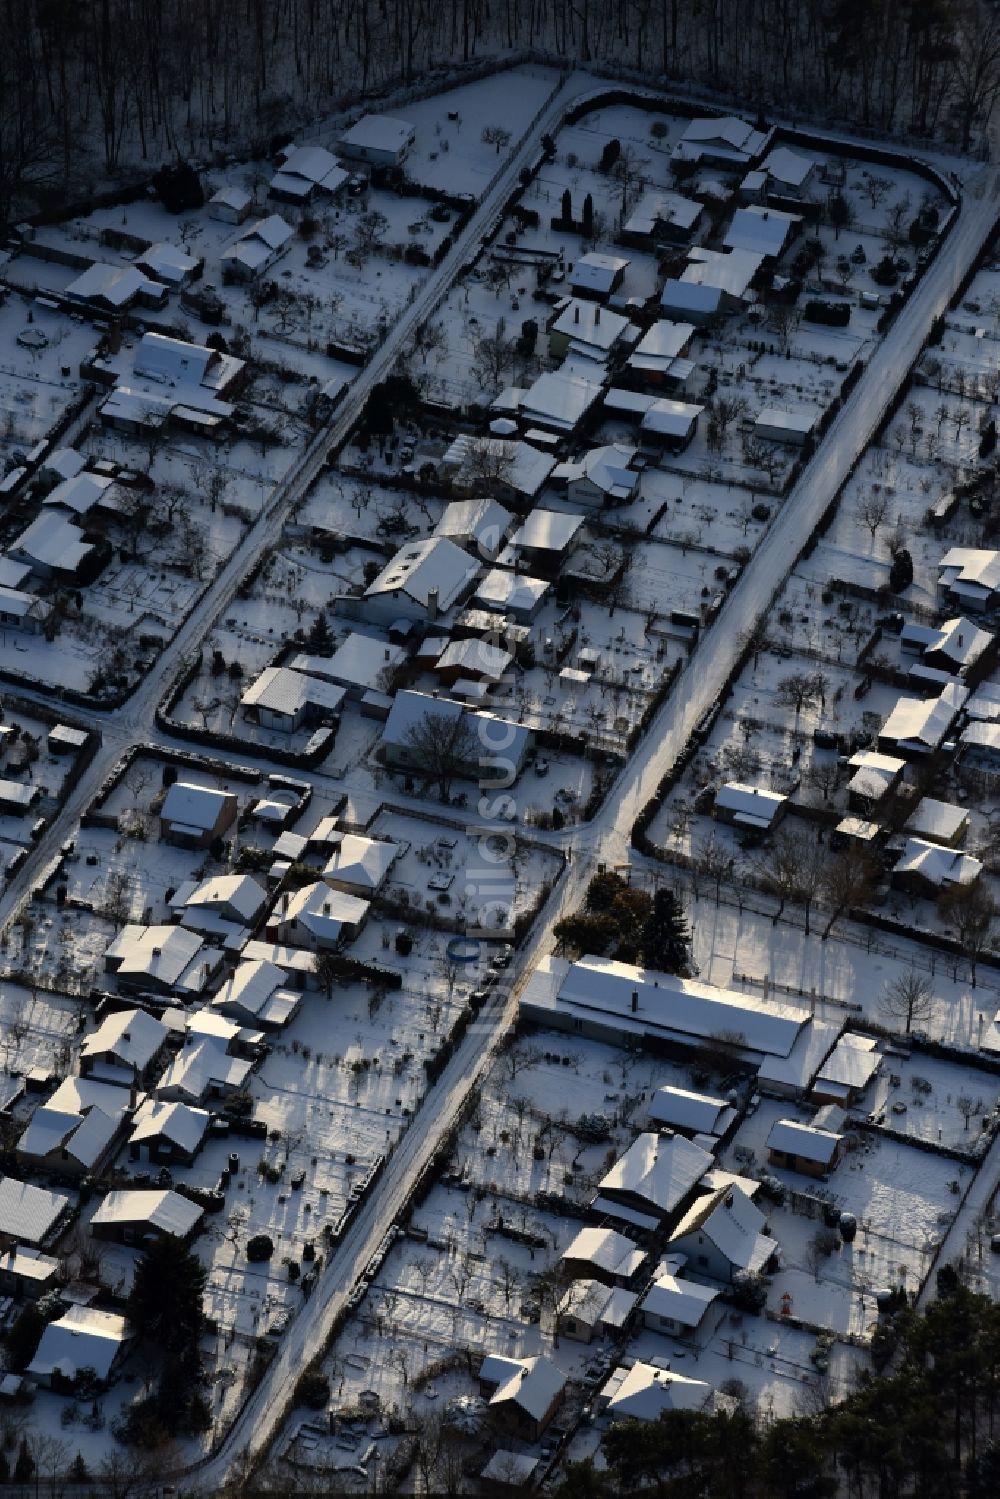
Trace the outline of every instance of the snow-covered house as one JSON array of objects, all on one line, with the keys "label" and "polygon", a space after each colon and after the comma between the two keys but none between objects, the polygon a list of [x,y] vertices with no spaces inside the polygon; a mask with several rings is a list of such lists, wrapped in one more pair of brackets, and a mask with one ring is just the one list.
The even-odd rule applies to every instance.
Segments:
[{"label": "snow-covered house", "polygon": [[217,437],[235,413],[230,399],[244,384],[248,374],[246,362],[228,353],[154,332],[146,332],[140,341],[133,358],[127,350],[111,354],[91,354],[82,371],[97,383],[115,387],[98,412],[103,423],[132,433],[159,429],[169,421],[187,431]]},{"label": "snow-covered house", "polygon": [[21,590],[0,585],[0,628],[18,630],[32,634],[42,633],[52,613],[51,605],[35,595]]},{"label": "snow-covered house", "polygon": [[324,881],[317,881],[294,890],[282,893],[269,919],[268,930],[279,942],[288,942],[316,950],[333,950],[355,939],[363,928],[370,910],[370,903],[360,897],[332,887]]},{"label": "snow-covered house", "polygon": [[165,994],[181,990],[191,993],[201,992],[221,965],[222,953],[206,947],[200,935],[178,926],[128,924],[104,952],[105,972],[115,974],[120,989]]},{"label": "snow-covered house", "polygon": [[962,732],[960,740],[961,764],[966,768],[994,775],[1000,772],[1000,723],[977,721],[969,724]]},{"label": "snow-covered house", "polygon": [[767,831],[773,829],[787,810],[789,800],[788,796],[736,782],[729,782],[720,787],[716,793],[713,805],[713,814],[718,820],[740,827],[746,827],[759,831]]},{"label": "snow-covered house", "polygon": [[78,517],[88,515],[97,509],[113,514],[118,511],[118,487],[112,477],[84,471],[57,484],[43,499],[43,506],[60,509]]},{"label": "snow-covered house", "polygon": [[401,618],[421,623],[432,622],[462,600],[467,595],[480,571],[480,564],[447,537],[433,536],[403,546],[366,589],[364,597],[364,618],[390,625]]},{"label": "snow-covered house", "polygon": [[640,1135],[600,1181],[597,1194],[591,1205],[593,1211],[647,1230],[657,1229],[676,1212],[714,1161],[712,1154],[679,1134],[646,1132]]},{"label": "snow-covered house", "polygon": [[671,1274],[663,1274],[657,1278],[644,1295],[640,1304],[643,1321],[647,1328],[683,1338],[691,1338],[702,1321],[709,1308],[719,1295],[718,1289],[685,1279],[679,1279]]},{"label": "snow-covered house", "polygon": [[[737,312],[745,310],[745,305],[752,295],[752,283],[765,261],[761,252],[740,248],[720,252],[696,245],[689,251],[688,263],[680,278],[683,284],[716,289],[720,294],[719,310]],[[661,296],[661,306],[667,315],[672,315]],[[698,323],[697,317],[689,316],[686,320]]]},{"label": "snow-covered house", "polygon": [[331,888],[371,897],[381,889],[399,852],[397,844],[348,833],[335,833],[329,860],[322,870],[323,879]]},{"label": "snow-covered house", "polygon": [[646,1260],[646,1254],[627,1235],[607,1227],[586,1226],[580,1229],[559,1260],[559,1270],[569,1276],[598,1279],[608,1286],[617,1284],[626,1287],[634,1283]]},{"label": "snow-covered house", "polygon": [[190,782],[178,780],[169,787],[159,813],[161,839],[177,846],[195,849],[206,848],[225,833],[235,820],[238,809],[236,794]]},{"label": "snow-covered house", "polygon": [[[875,1038],[848,1031],[842,1034],[833,1050],[818,1069],[810,1091],[810,1101],[821,1105],[852,1106],[859,1102],[868,1084],[881,1068],[883,1057]],[[814,1118],[813,1123],[825,1128],[831,1128],[829,1120],[824,1124]]]},{"label": "snow-covered house", "polygon": [[680,453],[687,447],[694,437],[704,407],[697,404],[682,402],[667,397],[652,401],[640,418],[640,432],[653,443],[672,453]]},{"label": "snow-covered house", "polygon": [[402,647],[388,643],[384,638],[351,630],[330,658],[302,654],[294,656],[289,663],[292,670],[343,687],[347,700],[360,702],[366,693],[384,683],[407,659],[406,652]]},{"label": "snow-covered house", "polygon": [[172,289],[178,290],[198,279],[203,269],[203,260],[168,242],[159,242],[150,245],[137,259],[135,263],[148,276]]},{"label": "snow-covered house", "polygon": [[627,358],[626,368],[634,383],[650,387],[678,388],[694,373],[695,365],[686,355],[696,328],[691,321],[674,322],[667,318],[660,318],[647,329]]},{"label": "snow-covered house", "polygon": [[755,418],[753,426],[754,437],[791,446],[802,446],[814,428],[816,416],[815,412],[801,409],[789,410],[773,407],[765,407]]},{"label": "snow-covered house", "polygon": [[86,540],[80,528],[57,510],[43,509],[8,547],[6,557],[14,562],[24,564],[39,578],[52,579],[74,585],[87,579],[88,570],[96,560],[98,555],[93,544]]},{"label": "snow-covered house", "polygon": [[287,1025],[297,1014],[302,1002],[302,990],[291,987],[289,977],[284,969],[265,959],[242,960],[211,1001],[212,1011],[231,1018],[243,1026],[273,1030]]},{"label": "snow-covered house", "polygon": [[649,1121],[661,1127],[667,1127],[688,1135],[723,1135],[735,1117],[737,1111],[727,1100],[666,1085],[656,1089],[649,1107]]},{"label": "snow-covered house", "polygon": [[309,725],[337,722],[346,693],[343,687],[287,666],[269,666],[264,669],[242,695],[240,703],[241,714],[247,721],[268,730],[289,734]]},{"label": "snow-covered house", "polygon": [[923,796],[904,825],[904,831],[912,836],[953,848],[963,842],[969,828],[970,816],[968,809],[954,804]]},{"label": "snow-covered house", "polygon": [[634,466],[638,451],[633,446],[619,443],[601,445],[587,449],[579,460],[560,464],[553,472],[553,482],[565,482],[569,503],[591,507],[607,507],[626,503],[635,498],[640,482],[640,471]]},{"label": "snow-covered house", "polygon": [[132,1129],[128,1142],[129,1160],[143,1160],[153,1165],[192,1165],[200,1150],[209,1129],[211,1116],[206,1110],[192,1107],[184,1103],[148,1098],[138,1107],[132,1122]]},{"label": "snow-covered house", "polygon": [[951,732],[969,694],[968,689],[956,683],[946,686],[937,698],[925,699],[900,697],[878,735],[879,750],[890,755],[894,753],[906,759],[921,759],[938,751]]},{"label": "snow-covered house", "polygon": [[453,500],[447,504],[434,530],[434,535],[446,537],[457,545],[486,561],[493,561],[502,549],[514,524],[514,516],[495,500],[485,495],[464,500]]},{"label": "snow-covered house", "polygon": [[337,154],[344,160],[377,167],[401,166],[417,135],[415,127],[401,119],[381,114],[366,114],[341,136],[336,145]]},{"label": "snow-covered house", "polygon": [[551,580],[530,577],[504,567],[491,569],[477,585],[473,598],[475,604],[523,625],[531,624],[539,613],[552,589]]},{"label": "snow-covered house", "polygon": [[584,516],[567,512],[537,508],[532,510],[513,535],[508,549],[499,560],[514,563],[520,570],[543,576],[551,576],[561,568],[582,540],[580,533],[585,521]]},{"label": "snow-covered house", "polygon": [[[441,472],[449,477],[454,492],[464,494],[475,493],[487,486],[501,500],[521,504],[536,497],[544,486],[556,464],[555,457],[530,442],[509,440],[499,437],[477,438],[463,432],[455,438],[440,460]],[[519,390],[511,398],[511,409],[518,411],[525,392]],[[488,477],[484,479],[484,465]]]},{"label": "snow-covered house", "polygon": [[968,678],[988,654],[992,660],[996,646],[996,637],[987,631],[980,629],[964,616],[958,616],[944,622],[925,643],[922,653],[922,663],[931,670],[945,672],[952,676]]},{"label": "snow-covered house", "polygon": [[665,281],[660,293],[660,307],[665,319],[692,325],[696,328],[705,328],[716,322],[725,309],[723,293],[719,286],[691,282],[682,278],[668,277]]},{"label": "snow-covered house", "polygon": [[938,593],[942,602],[973,613],[980,613],[994,609],[1000,601],[1000,551],[960,547],[953,547],[938,562]]},{"label": "snow-covered house", "polygon": [[581,1279],[572,1282],[558,1302],[555,1311],[557,1334],[589,1344],[595,1335],[620,1336],[634,1309],[638,1294],[619,1287],[609,1287],[597,1279]]},{"label": "snow-covered house", "polygon": [[226,185],[215,192],[208,200],[207,209],[210,216],[217,220],[237,225],[244,223],[249,216],[253,206],[253,199],[250,193],[234,185]]},{"label": "snow-covered house", "polygon": [[518,414],[525,424],[565,436],[574,434],[602,395],[605,371],[591,361],[567,362],[555,371],[542,372],[519,396]]},{"label": "snow-covered house", "polygon": [[293,228],[276,213],[250,223],[230,246],[222,251],[220,258],[224,278],[234,280],[252,280],[267,272],[289,248],[294,234]]},{"label": "snow-covered house", "polygon": [[189,1035],[155,1090],[157,1097],[162,1100],[199,1104],[210,1098],[224,1098],[243,1089],[252,1069],[250,1061],[230,1055],[221,1041]]},{"label": "snow-covered house", "polygon": [[108,1381],[130,1342],[128,1323],[123,1316],[91,1306],[71,1305],[61,1316],[46,1325],[26,1374],[36,1383],[51,1389],[68,1389],[83,1370],[91,1371],[102,1382]]},{"label": "snow-covered house", "polygon": [[788,1119],[778,1119],[772,1127],[767,1138],[768,1159],[772,1165],[799,1173],[824,1178],[838,1165],[845,1147],[843,1133]]},{"label": "snow-covered house", "polygon": [[603,363],[612,357],[619,347],[635,337],[636,330],[626,317],[602,306],[600,302],[579,298],[570,298],[549,324],[548,350],[552,358],[561,359],[570,354]]},{"label": "snow-covered house", "polygon": [[139,1009],[127,1009],[107,1014],[96,1031],[85,1038],[80,1053],[80,1076],[128,1087],[148,1085],[162,1063],[169,1031],[161,1021]]},{"label": "snow-covered house", "polygon": [[956,887],[969,887],[979,880],[983,867],[981,861],[968,854],[917,838],[908,838],[890,876],[892,886],[916,896],[936,897],[946,890]]},{"label": "snow-covered house", "polygon": [[764,1266],[776,1245],[765,1232],[765,1217],[739,1185],[728,1183],[694,1203],[680,1220],[669,1239],[670,1254],[685,1254],[694,1273],[729,1284],[738,1271],[758,1271]]},{"label": "snow-covered house", "polygon": [[489,640],[472,636],[450,641],[435,663],[434,671],[439,681],[460,694],[472,684],[486,683],[493,685],[503,680],[513,665],[513,656],[511,652]]},{"label": "snow-covered house", "polygon": [[285,150],[280,168],[270,181],[268,194],[276,199],[297,204],[307,203],[320,194],[333,197],[346,185],[349,175],[330,152],[320,145],[292,146]]},{"label": "snow-covered house", "polygon": [[448,730],[466,713],[473,735],[472,756],[464,769],[470,777],[478,777],[484,765],[495,766],[499,755],[510,761],[515,776],[521,770],[532,743],[531,730],[487,712],[468,713],[461,703],[406,689],[397,693],[382,732],[380,744],[386,763],[395,768],[427,772],[426,760],[412,738],[426,722],[437,720]]},{"label": "snow-covered house", "polygon": [[34,1300],[56,1287],[61,1268],[61,1262],[52,1256],[22,1245],[0,1249],[0,1294],[22,1300]]},{"label": "snow-covered house", "polygon": [[138,302],[150,308],[162,308],[167,303],[168,287],[144,274],[136,266],[119,266],[95,262],[66,286],[65,294],[70,300],[91,305],[105,312],[122,313]]},{"label": "snow-covered house", "polygon": [[781,256],[794,233],[798,231],[802,221],[800,216],[757,205],[750,205],[736,210],[724,239],[724,245],[731,250],[746,250],[760,255],[766,260],[776,260]]},{"label": "snow-covered house", "polygon": [[710,161],[722,167],[732,169],[744,169],[757,160],[767,144],[768,136],[737,116],[694,117],[686,127],[675,153],[676,161]]},{"label": "snow-covered house", "polygon": [[847,762],[854,773],[847,784],[848,805],[855,812],[863,813],[879,803],[897,788],[906,768],[906,761],[896,756],[881,754],[875,751],[867,750],[855,753]]},{"label": "snow-covered house", "polygon": [[687,245],[696,237],[703,218],[704,209],[702,204],[679,193],[655,189],[642,195],[623,224],[618,237],[625,244],[632,244],[645,248],[658,244]]},{"label": "snow-covered house", "polygon": [[131,1111],[134,1094],[117,1085],[81,1077],[69,1077],[64,1080],[49,1099],[36,1110],[17,1142],[16,1158],[27,1169],[52,1172],[62,1176],[96,1175],[109,1163],[122,1141]]},{"label": "snow-covered house", "polygon": [[[267,892],[251,875],[226,874],[213,876],[199,882],[185,882],[175,894],[172,905],[179,910],[184,925],[195,931],[200,931],[199,917],[203,914],[245,928],[253,926],[263,911],[268,899]],[[210,921],[206,930],[213,930]]]},{"label": "snow-covered house", "polygon": [[715,1393],[710,1384],[637,1360],[631,1367],[619,1366],[612,1374],[598,1396],[598,1407],[614,1420],[634,1420],[655,1422],[668,1411],[683,1410],[711,1412]]},{"label": "snow-covered house", "polygon": [[[541,1354],[521,1360],[502,1360],[516,1364],[496,1386],[488,1402],[490,1416],[502,1429],[531,1442],[538,1441],[562,1403],[565,1396],[567,1377],[552,1361]],[[483,1381],[483,1368],[479,1378]]]},{"label": "snow-covered house", "polygon": [[171,1189],[140,1190],[127,1189],[108,1192],[91,1220],[91,1229],[95,1238],[140,1247],[155,1239],[168,1238],[182,1244],[191,1238],[204,1214],[203,1208]]},{"label": "snow-covered house", "polygon": [[590,299],[605,300],[619,289],[625,273],[630,263],[629,259],[595,252],[589,252],[578,258],[568,273],[569,285],[576,296]]},{"label": "snow-covered house", "polygon": [[761,163],[761,169],[767,176],[769,188],[782,197],[805,198],[818,173],[818,161],[781,145],[773,148]]},{"label": "snow-covered house", "polygon": [[70,1211],[71,1200],[63,1194],[29,1184],[9,1175],[0,1175],[0,1220],[4,1237],[15,1244],[36,1247],[55,1239]]}]

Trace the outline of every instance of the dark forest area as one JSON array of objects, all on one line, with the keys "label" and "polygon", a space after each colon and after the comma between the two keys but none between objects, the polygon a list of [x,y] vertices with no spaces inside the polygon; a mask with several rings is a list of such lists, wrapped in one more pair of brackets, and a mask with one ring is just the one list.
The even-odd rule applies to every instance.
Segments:
[{"label": "dark forest area", "polygon": [[3,0],[3,48],[0,54],[0,214],[4,219],[128,172],[141,172],[172,158],[266,149],[273,136],[437,70],[528,53],[553,62],[621,69],[678,85],[713,89],[740,101],[743,111],[773,107],[884,131],[979,146],[1000,84],[1000,37],[995,6],[985,0],[451,0],[443,5],[424,0]]}]

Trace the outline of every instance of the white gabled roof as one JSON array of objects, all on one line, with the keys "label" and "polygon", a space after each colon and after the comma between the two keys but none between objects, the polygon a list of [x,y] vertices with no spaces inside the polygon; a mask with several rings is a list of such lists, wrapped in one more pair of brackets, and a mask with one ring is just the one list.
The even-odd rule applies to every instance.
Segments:
[{"label": "white gabled roof", "polygon": [[129,1009],[106,1015],[97,1030],[84,1040],[80,1055],[85,1057],[99,1056],[111,1051],[122,1064],[140,1069],[147,1066],[165,1042],[168,1032],[162,1022],[140,1009]]},{"label": "white gabled roof", "polygon": [[535,1420],[541,1420],[565,1387],[568,1378],[553,1362],[544,1356],[539,1355],[519,1361],[520,1367],[498,1386],[488,1404],[495,1406],[511,1403]]},{"label": "white gabled roof", "polygon": [[607,354],[631,326],[627,317],[602,307],[599,303],[588,299],[570,298],[558,317],[551,326],[550,332],[565,335],[575,341]]},{"label": "white gabled roof", "polygon": [[331,855],[322,872],[325,879],[350,885],[358,890],[373,893],[380,889],[399,851],[396,844],[349,833],[334,834],[336,841]]},{"label": "white gabled roof", "polygon": [[584,524],[585,517],[581,515],[538,508],[531,511],[512,538],[511,545],[515,548],[563,552]]},{"label": "white gabled roof", "polygon": [[780,256],[792,230],[801,220],[801,216],[755,205],[736,209],[724,243],[730,250],[747,250],[771,258]]},{"label": "white gabled roof", "polygon": [[160,811],[161,821],[206,831],[214,826],[224,804],[233,798],[233,793],[178,780],[168,790]]},{"label": "white gabled roof", "polygon": [[713,1387],[708,1383],[690,1378],[638,1361],[630,1369],[618,1368],[603,1389],[600,1396],[611,1417],[655,1422],[663,1412],[673,1410],[703,1410],[713,1398]]},{"label": "white gabled roof", "polygon": [[682,439],[686,438],[693,424],[703,412],[704,406],[682,402],[666,398],[662,398],[652,401],[641,418],[640,429],[657,435]]},{"label": "white gabled roof", "polygon": [[271,190],[287,192],[297,196],[306,196],[312,188],[319,187],[327,192],[334,193],[347,181],[349,174],[340,165],[334,156],[322,146],[292,146],[288,151],[279,170],[271,180]]},{"label": "white gabled roof", "polygon": [[366,114],[340,137],[340,144],[349,148],[397,152],[405,147],[414,138],[415,130],[413,126],[400,118],[377,114]]},{"label": "white gabled roof", "polygon": [[648,1132],[640,1135],[601,1180],[598,1191],[604,1198],[624,1196],[633,1197],[651,1206],[658,1215],[665,1216],[676,1208],[713,1162],[712,1154],[681,1135],[666,1135]]},{"label": "white gabled roof", "polygon": [[672,1275],[663,1275],[655,1281],[644,1296],[641,1305],[641,1311],[660,1317],[668,1318],[687,1326],[696,1327],[707,1309],[720,1293],[716,1288],[677,1278]]},{"label": "white gabled roof", "polygon": [[178,1102],[168,1102],[148,1097],[138,1109],[134,1117],[130,1143],[138,1143],[163,1137],[184,1151],[192,1153],[198,1148],[210,1124],[209,1112]]},{"label": "white gabled roof", "polygon": [[213,204],[218,204],[230,208],[237,213],[241,213],[250,206],[252,199],[251,194],[236,185],[226,185],[215,192],[209,200],[209,207]]},{"label": "white gabled roof", "polygon": [[172,1190],[137,1190],[127,1189],[109,1192],[93,1216],[92,1223],[96,1226],[119,1225],[145,1225],[161,1233],[177,1238],[185,1238],[203,1216],[203,1208]]},{"label": "white gabled roof", "polygon": [[483,496],[464,500],[453,500],[447,504],[435,528],[435,534],[453,539],[467,540],[481,546],[486,553],[493,554],[499,550],[511,527],[513,515],[492,498]]},{"label": "white gabled roof", "polygon": [[310,931],[331,941],[338,939],[344,926],[357,924],[363,921],[369,909],[369,902],[346,892],[334,889],[323,881],[318,881],[283,896],[278,909],[279,919],[284,922],[298,921]]},{"label": "white gabled roof", "polygon": [[215,875],[201,882],[187,897],[186,905],[218,908],[224,905],[231,905],[239,917],[250,924],[261,911],[267,900],[267,892],[249,875]]},{"label": "white gabled roof", "polygon": [[611,1229],[586,1226],[580,1229],[562,1255],[562,1260],[587,1261],[608,1275],[628,1280],[633,1275],[646,1256],[628,1236]]},{"label": "white gabled roof", "polygon": [[737,782],[729,782],[720,787],[715,796],[715,806],[731,813],[736,820],[760,827],[769,827],[782,807],[788,800],[787,796]]},{"label": "white gabled roof", "polygon": [[631,261],[626,258],[591,252],[580,257],[571,270],[568,277],[570,285],[577,286],[600,293],[609,293],[612,289],[617,276],[627,268]]},{"label": "white gabled roof", "polygon": [[817,1082],[833,1083],[855,1089],[863,1088],[879,1068],[882,1059],[875,1038],[864,1036],[854,1032],[845,1032],[839,1039],[836,1046],[820,1068],[817,1075]]},{"label": "white gabled roof", "polygon": [[79,472],[74,476],[64,479],[45,496],[42,505],[65,508],[79,515],[86,514],[96,505],[105,501],[105,492],[116,482],[110,477],[87,472]]},{"label": "white gabled roof", "polygon": [[3,1226],[3,1232],[20,1241],[35,1245],[43,1240],[69,1205],[69,1200],[65,1195],[31,1185],[11,1176],[0,1176],[0,1222]]},{"label": "white gabled roof", "polygon": [[1000,551],[960,547],[952,547],[941,559],[938,564],[941,585],[952,586],[957,584],[987,593],[1000,589]]},{"label": "white gabled roof", "polygon": [[699,117],[691,119],[682,136],[683,141],[697,144],[720,142],[734,150],[742,150],[759,135],[752,125],[735,116],[720,116],[718,117]]},{"label": "white gabled roof", "polygon": [[[140,292],[152,285],[156,286],[134,266],[116,266],[99,262],[95,262],[65,287],[65,294],[71,298],[81,300],[101,299],[116,308],[127,306]],[[157,290],[162,293],[163,289],[157,286]]]},{"label": "white gabled roof", "polygon": [[727,1183],[692,1206],[684,1216],[668,1241],[673,1247],[693,1232],[703,1234],[736,1269],[755,1270],[760,1268],[774,1248],[774,1242],[763,1233],[765,1221],[764,1216],[740,1186]]},{"label": "white gabled roof", "polygon": [[797,188],[801,187],[816,166],[815,159],[803,155],[783,146],[776,146],[761,163],[761,170],[770,175],[776,182]]},{"label": "white gabled roof", "polygon": [[956,838],[969,819],[969,813],[966,808],[928,797],[923,797],[904,825],[905,832],[928,840],[949,843]]},{"label": "white gabled roof", "polygon": [[908,743],[935,750],[941,743],[969,695],[968,689],[952,683],[935,699],[921,699],[900,697],[880,731],[879,738],[901,745]]},{"label": "white gabled roof", "polygon": [[775,1150],[823,1165],[830,1164],[843,1138],[840,1134],[792,1120],[780,1119],[774,1123],[767,1139],[768,1149]]},{"label": "white gabled roof", "polygon": [[692,230],[703,210],[701,203],[677,193],[656,189],[643,194],[623,226],[623,232],[636,235],[653,234],[659,223],[673,225],[684,231]]},{"label": "white gabled roof", "polygon": [[535,578],[503,568],[495,568],[490,571],[477,586],[475,600],[490,609],[503,612],[509,609],[530,612],[551,589],[551,584],[545,580]]},{"label": "white gabled roof", "polygon": [[541,373],[524,392],[520,404],[522,419],[567,432],[572,431],[601,396],[602,384],[578,368],[567,367],[564,363],[558,370]]},{"label": "white gabled roof", "polygon": [[340,710],[346,689],[334,683],[287,666],[271,666],[263,669],[241,698],[241,705],[244,709],[250,707],[294,717],[309,706],[331,712]]},{"label": "white gabled roof", "polygon": [[686,279],[668,278],[664,283],[661,294],[661,306],[670,310],[691,313],[698,315],[712,315],[717,313],[723,292],[719,286],[703,284]]},{"label": "white gabled roof", "polygon": [[904,874],[917,874],[938,889],[958,885],[971,885],[979,878],[983,867],[979,860],[970,855],[916,838],[908,838],[905,843],[902,854],[892,871],[893,876]]},{"label": "white gabled roof", "polygon": [[56,510],[43,509],[39,514],[9,546],[10,553],[20,552],[36,564],[66,572],[74,572],[85,558],[93,552],[93,546],[85,540],[80,529]]},{"label": "white gabled roof", "polygon": [[61,1317],[46,1325],[27,1373],[34,1378],[49,1377],[57,1370],[71,1381],[81,1369],[93,1369],[99,1379],[107,1379],[115,1358],[129,1334],[125,1317],[89,1306],[71,1305]]},{"label": "white gabled roof", "polygon": [[365,598],[402,591],[422,607],[427,609],[432,595],[436,593],[438,608],[447,611],[480,571],[478,563],[445,536],[433,536],[418,542],[410,543],[401,548],[366,590]]},{"label": "white gabled roof", "polygon": [[137,258],[136,264],[150,271],[154,277],[168,284],[177,284],[198,269],[199,260],[182,249],[167,242],[154,243]]},{"label": "white gabled roof", "polygon": [[120,960],[117,972],[124,976],[145,974],[168,986],[174,984],[203,947],[202,937],[181,927],[169,925],[145,926],[128,923],[121,933],[106,950],[106,957]]},{"label": "white gabled roof", "polygon": [[765,259],[762,254],[743,248],[737,248],[722,253],[696,245],[689,252],[689,262],[680,279],[685,283],[713,287],[737,299],[741,299],[746,296],[752,280]]},{"label": "white gabled roof", "polygon": [[796,434],[809,434],[814,426],[816,413],[800,409],[794,411],[772,407],[766,407],[761,410],[755,420],[755,428],[768,428]]},{"label": "white gabled roof", "polygon": [[201,1099],[212,1084],[236,1089],[240,1087],[250,1073],[251,1062],[229,1056],[222,1044],[212,1038],[190,1042],[184,1046],[160,1081],[157,1091],[164,1094],[168,1089],[180,1091],[189,1097]]},{"label": "white gabled roof", "polygon": [[721,1133],[734,1111],[727,1100],[669,1086],[660,1086],[654,1094],[649,1111],[650,1119],[659,1124],[702,1133]]}]

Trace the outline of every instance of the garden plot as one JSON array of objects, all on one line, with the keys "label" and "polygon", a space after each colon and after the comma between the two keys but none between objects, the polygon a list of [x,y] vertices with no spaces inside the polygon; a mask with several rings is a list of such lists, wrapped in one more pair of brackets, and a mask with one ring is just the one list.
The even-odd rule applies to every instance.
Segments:
[{"label": "garden plot", "polygon": [[79,999],[70,995],[5,980],[0,990],[0,1061],[6,1073],[26,1074],[34,1066],[54,1071],[67,1070],[69,1051],[78,1029]]},{"label": "garden plot", "polygon": [[[444,509],[444,500],[392,487],[391,482],[370,482],[364,478],[339,470],[325,471],[311,488],[296,515],[297,524],[350,538],[366,538],[382,544],[393,534],[399,542],[413,529],[430,533]],[[343,462],[356,462],[362,455],[357,451],[349,461],[345,451]]]},{"label": "garden plot", "polygon": [[[656,469],[647,469],[643,474],[641,485],[643,504],[659,512],[652,534],[654,538],[681,546],[687,544],[705,546],[710,540],[713,550],[726,557],[740,557],[754,549],[766,526],[766,522],[755,519],[751,511],[758,502],[749,490],[737,485],[720,485]],[[769,498],[765,503],[772,514],[777,502]],[[623,507],[612,516],[627,515],[631,507]]]},{"label": "garden plot", "polygon": [[[93,330],[57,312],[39,306],[28,297],[16,292],[0,305],[0,345],[3,351],[0,361],[0,442],[8,466],[13,466],[14,450],[26,451],[39,442],[82,390],[78,364],[93,345]],[[30,347],[25,347],[17,341],[23,334]],[[5,279],[10,267],[3,267]]]},{"label": "garden plot", "polygon": [[873,1114],[884,1115],[886,1125],[908,1136],[959,1150],[972,1151],[984,1148],[990,1135],[982,1129],[985,1117],[993,1114],[1000,1102],[1000,1076],[919,1053],[907,1057],[893,1055],[887,1058],[881,1073],[873,1082],[866,1094],[865,1105]]}]

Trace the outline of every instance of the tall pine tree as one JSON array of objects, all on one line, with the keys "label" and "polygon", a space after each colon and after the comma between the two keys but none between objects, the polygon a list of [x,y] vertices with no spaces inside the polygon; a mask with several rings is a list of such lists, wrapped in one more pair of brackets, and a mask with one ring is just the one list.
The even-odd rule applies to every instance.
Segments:
[{"label": "tall pine tree", "polygon": [[691,933],[678,897],[672,889],[664,887],[656,891],[651,912],[644,926],[642,936],[642,958],[645,966],[665,973],[684,974],[690,970],[691,954]]}]

